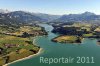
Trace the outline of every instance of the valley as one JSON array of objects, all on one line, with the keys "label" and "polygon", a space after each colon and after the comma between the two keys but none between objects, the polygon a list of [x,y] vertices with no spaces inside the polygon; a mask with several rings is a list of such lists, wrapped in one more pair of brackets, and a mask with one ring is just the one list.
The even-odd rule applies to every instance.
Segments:
[{"label": "valley", "polygon": [[[100,55],[95,51],[97,47],[99,50],[100,48],[96,45],[100,45],[99,42],[100,44],[100,16],[90,12],[86,12],[79,14],[57,15],[53,15],[41,13],[33,13],[22,11],[11,11],[13,12],[7,11],[1,11],[0,16],[0,64],[1,66],[5,64],[10,63],[17,60],[27,57],[28,57],[31,55],[35,56],[39,52],[42,47],[45,52],[45,54],[43,51],[43,56],[47,56],[51,57],[53,55],[55,58],[57,55],[57,58],[60,52],[60,56],[65,56],[63,57],[69,56],[73,56],[75,51],[76,53],[75,57],[79,55],[82,56],[89,53],[87,52],[89,51],[85,52],[86,51],[85,49],[89,50],[90,53],[92,51],[87,48],[91,48],[93,51],[90,56],[92,55],[95,56],[94,54],[96,54]],[[30,62],[31,62],[32,66],[35,64],[38,66],[39,65],[40,65],[38,61],[36,60],[40,57],[37,56],[37,57],[24,60],[20,61],[16,63],[8,64],[8,66],[18,66],[30,64]],[[20,63],[25,61],[27,63],[23,64],[22,63]],[[32,61],[28,62],[27,60],[31,60],[30,59],[34,61]],[[82,51],[77,51],[80,49]],[[79,44],[80,45],[82,46],[79,47]],[[55,51],[59,51],[58,53]],[[78,64],[72,63],[76,65]],[[62,52],[65,51],[66,49],[66,52]],[[45,66],[44,64],[41,65]],[[83,53],[80,52],[83,51]],[[42,54],[39,55],[42,56]],[[55,66],[55,64],[52,65]],[[68,44],[70,45],[65,45]],[[74,50],[71,49],[73,48]],[[77,46],[75,46],[76,44]],[[96,48],[94,48],[95,46]],[[98,55],[97,57],[99,57]],[[70,52],[71,51],[73,52]],[[81,55],[82,54],[84,55]]]}]

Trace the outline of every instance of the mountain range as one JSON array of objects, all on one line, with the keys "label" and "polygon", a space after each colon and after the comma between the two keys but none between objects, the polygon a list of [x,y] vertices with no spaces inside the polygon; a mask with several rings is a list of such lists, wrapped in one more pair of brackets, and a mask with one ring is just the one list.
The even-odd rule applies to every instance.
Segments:
[{"label": "mountain range", "polygon": [[96,15],[96,14],[90,12],[86,12],[79,14],[75,14],[61,15],[53,15],[41,13],[34,13],[22,11],[12,11],[0,9],[0,24],[6,24],[10,23],[8,24],[15,23],[32,23],[36,22],[34,23],[39,22],[87,22],[100,23],[100,15]]},{"label": "mountain range", "polygon": [[89,12],[83,12],[85,13],[78,14],[74,14],[64,15],[60,17],[60,18],[53,21],[54,22],[94,22],[92,21],[96,22],[99,22],[100,20],[100,15],[97,15],[93,13]]}]

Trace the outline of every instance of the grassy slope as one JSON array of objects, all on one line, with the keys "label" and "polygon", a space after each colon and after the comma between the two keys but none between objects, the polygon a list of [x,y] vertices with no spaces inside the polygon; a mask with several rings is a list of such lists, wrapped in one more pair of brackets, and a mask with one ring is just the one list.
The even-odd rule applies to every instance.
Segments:
[{"label": "grassy slope", "polygon": [[[17,29],[13,30],[9,28],[0,27],[0,33],[4,32],[9,33],[16,35],[16,36],[7,35],[3,34],[0,34],[0,48],[3,48],[3,50],[1,54],[0,55],[0,65],[4,65],[6,63],[11,62],[15,60],[23,58],[36,53],[39,51],[40,47],[37,46],[33,44],[30,38],[29,37],[25,38],[20,37],[16,37],[17,35],[21,35],[23,31],[24,32],[33,32],[31,31],[36,30],[41,31],[41,27],[37,27],[25,26],[26,27],[21,27]],[[14,45],[13,47],[6,47],[5,44]],[[13,32],[14,33],[11,32],[12,30]]]},{"label": "grassy slope", "polygon": [[79,37],[81,41],[82,38],[80,37],[73,36],[69,36],[63,35],[65,36],[60,36],[53,39],[54,41],[58,42],[67,43],[65,42],[72,43],[78,43],[75,41],[77,41]]}]

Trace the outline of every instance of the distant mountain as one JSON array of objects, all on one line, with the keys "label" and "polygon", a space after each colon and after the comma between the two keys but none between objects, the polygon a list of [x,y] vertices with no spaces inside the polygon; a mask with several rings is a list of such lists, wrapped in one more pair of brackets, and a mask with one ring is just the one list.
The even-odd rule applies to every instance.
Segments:
[{"label": "distant mountain", "polygon": [[9,13],[10,11],[9,12],[6,8],[6,10],[2,9],[0,9],[0,13],[4,14],[5,13]]},{"label": "distant mountain", "polygon": [[100,21],[100,15],[97,15],[93,13],[89,12],[85,12],[81,14],[74,14],[64,15],[61,17],[57,19],[52,21],[53,22],[79,22],[88,21],[86,22],[91,21]]},{"label": "distant mountain", "polygon": [[90,23],[94,22],[92,23],[96,22],[94,23],[100,23],[100,15],[96,15],[96,14],[90,12],[86,12],[81,14],[76,14],[62,15],[63,16],[59,15],[52,15],[40,13],[33,13],[22,11],[15,11],[11,12],[7,10],[0,9],[0,24],[14,24],[12,23],[16,24],[15,23],[19,24],[24,23],[30,23],[45,22],[84,22],[82,21],[87,22],[92,22]]},{"label": "distant mountain", "polygon": [[61,17],[61,15],[53,15],[41,13],[32,13],[32,14],[41,18],[49,22],[50,21],[57,19]]},{"label": "distant mountain", "polygon": [[39,17],[32,14],[28,12],[20,11],[13,11],[15,12],[11,12],[7,14],[9,18],[10,16],[11,19],[15,19],[23,22],[28,22],[41,21],[39,22],[45,21],[45,20]]},{"label": "distant mountain", "polygon": [[2,23],[6,24],[10,24],[11,22],[11,24],[16,23],[31,23],[38,22],[42,22],[47,21],[43,19],[28,12],[20,11],[13,11],[15,12],[4,13],[0,13],[0,21],[1,25]]},{"label": "distant mountain", "polygon": [[40,13],[33,13],[22,11],[15,11],[11,12],[7,10],[2,10],[1,8],[0,13],[0,23],[30,23],[43,22],[48,22],[59,18],[61,16],[59,15],[52,15]]}]

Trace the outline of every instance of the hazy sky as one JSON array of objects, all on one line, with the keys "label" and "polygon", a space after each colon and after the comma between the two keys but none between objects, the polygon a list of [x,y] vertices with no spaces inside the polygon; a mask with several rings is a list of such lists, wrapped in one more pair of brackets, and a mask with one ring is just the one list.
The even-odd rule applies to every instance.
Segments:
[{"label": "hazy sky", "polygon": [[33,12],[47,13],[50,14],[63,14],[76,13],[74,14],[78,13],[82,13],[86,11],[95,12],[93,13],[100,14],[100,0],[0,0],[0,9],[16,10],[23,10]]}]

